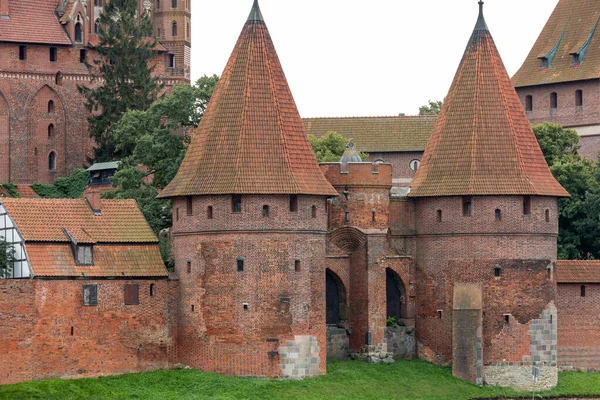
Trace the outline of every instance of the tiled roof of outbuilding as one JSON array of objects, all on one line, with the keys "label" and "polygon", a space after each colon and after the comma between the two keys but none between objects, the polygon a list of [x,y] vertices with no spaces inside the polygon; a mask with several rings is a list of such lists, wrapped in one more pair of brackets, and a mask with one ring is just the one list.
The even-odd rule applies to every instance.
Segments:
[{"label": "tiled roof of outbuilding", "polygon": [[26,242],[70,242],[63,229],[75,238],[88,243],[154,243],[158,241],[134,200],[101,200],[102,216],[95,216],[84,199],[23,199],[3,198],[2,202],[23,236]]},{"label": "tiled roof of outbuilding", "polygon": [[57,1],[49,0],[9,0],[9,18],[0,18],[0,42],[9,42],[62,45],[71,45],[72,43],[63,27],[60,23],[56,13]]},{"label": "tiled roof of outbuilding", "polygon": [[200,124],[195,133],[184,160],[175,178],[158,196],[163,198],[179,196],[213,194],[306,194],[336,196],[336,192],[320,171],[269,33],[256,2],[244,27]]},{"label": "tiled roof of outbuilding", "polygon": [[335,118],[304,118],[303,122],[308,133],[320,137],[333,130],[348,139],[354,139],[356,148],[365,152],[404,152],[423,151],[433,129],[437,116],[391,116],[387,117],[357,117]]},{"label": "tiled roof of outbuilding", "polygon": [[480,15],[453,82],[426,148],[419,168],[412,182],[410,197],[477,195],[517,195],[568,196],[567,192],[554,178],[544,158],[531,127],[511,82],[480,10]]},{"label": "tiled roof of outbuilding", "polygon": [[559,260],[556,264],[556,279],[558,283],[600,283],[600,260]]},{"label": "tiled roof of outbuilding", "polygon": [[[600,78],[600,29],[595,29],[600,17],[600,0],[560,0],[550,17],[533,47],[520,69],[512,78],[512,82],[515,87],[521,87],[580,80],[596,79]],[[584,46],[591,38],[582,61],[579,65],[572,65],[572,58],[571,54],[579,52]],[[556,51],[549,68],[540,68],[541,64],[540,57],[547,56],[556,45]]]}]

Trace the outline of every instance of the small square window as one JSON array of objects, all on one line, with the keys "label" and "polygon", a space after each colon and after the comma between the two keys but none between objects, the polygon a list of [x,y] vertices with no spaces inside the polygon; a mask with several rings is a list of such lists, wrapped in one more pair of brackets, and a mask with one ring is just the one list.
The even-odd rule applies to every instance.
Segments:
[{"label": "small square window", "polygon": [[500,266],[496,266],[494,269],[494,275],[495,277],[499,277],[501,276],[502,268]]},{"label": "small square window", "polygon": [[124,294],[124,304],[127,305],[139,305],[139,285],[135,284],[127,284],[125,285]]},{"label": "small square window", "polygon": [[84,285],[83,288],[83,305],[86,306],[97,306],[98,304],[98,285]]},{"label": "small square window", "polygon": [[244,259],[238,258],[236,261],[237,267],[237,271],[239,272],[243,272],[244,270]]}]

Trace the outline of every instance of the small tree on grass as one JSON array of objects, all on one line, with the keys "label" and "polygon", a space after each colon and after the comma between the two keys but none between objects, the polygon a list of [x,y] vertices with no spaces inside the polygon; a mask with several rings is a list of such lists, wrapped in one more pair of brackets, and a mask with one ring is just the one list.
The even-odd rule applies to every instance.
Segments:
[{"label": "small tree on grass", "polygon": [[86,107],[91,113],[88,119],[90,126],[90,135],[95,140],[94,161],[102,162],[129,156],[117,151],[117,143],[113,137],[114,129],[124,113],[130,110],[146,110],[157,98],[162,87],[157,76],[153,76],[152,60],[157,55],[155,50],[156,42],[151,38],[153,31],[149,13],[137,14],[138,0],[112,0],[105,4],[99,19],[99,43],[94,49],[99,57],[86,65],[96,79],[102,79],[101,84],[95,87],[79,86],[79,91],[86,97]]}]

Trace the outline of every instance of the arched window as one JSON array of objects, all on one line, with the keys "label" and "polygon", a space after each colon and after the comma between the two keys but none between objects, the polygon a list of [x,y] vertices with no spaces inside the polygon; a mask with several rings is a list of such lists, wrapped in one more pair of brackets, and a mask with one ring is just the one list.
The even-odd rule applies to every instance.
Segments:
[{"label": "arched window", "polygon": [[405,289],[402,281],[396,272],[389,268],[386,268],[386,291],[387,311],[386,318],[393,318],[397,324],[403,316],[403,307],[405,304]]},{"label": "arched window", "polygon": [[56,153],[52,151],[49,155],[48,158],[48,167],[50,171],[55,171],[56,169]]},{"label": "arched window", "polygon": [[47,132],[48,132],[48,138],[50,138],[54,137],[54,124],[49,124]]},{"label": "arched window", "polygon": [[173,21],[172,26],[172,36],[175,37],[178,35],[178,31],[177,22]]},{"label": "arched window", "polygon": [[53,100],[50,100],[48,103],[48,114],[53,114],[55,110],[55,105]]},{"label": "arched window", "polygon": [[75,42],[78,43],[83,43],[83,28],[82,23],[78,22],[75,25]]},{"label": "arched window", "polygon": [[60,71],[56,73],[55,80],[55,84],[60,86],[61,84],[62,86],[62,81],[63,77],[61,72]]},{"label": "arched window", "polygon": [[98,18],[95,22],[94,27],[94,31],[97,35],[99,33],[100,27],[99,19]]},{"label": "arched window", "polygon": [[326,271],[326,325],[338,325],[342,319],[347,319],[342,311],[345,307],[345,292],[343,283],[337,275],[328,269]]}]

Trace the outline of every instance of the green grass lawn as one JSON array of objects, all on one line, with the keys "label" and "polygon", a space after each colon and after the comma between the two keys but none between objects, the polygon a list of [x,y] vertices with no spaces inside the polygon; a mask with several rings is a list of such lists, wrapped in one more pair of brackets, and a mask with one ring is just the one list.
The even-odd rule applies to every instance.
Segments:
[{"label": "green grass lawn", "polygon": [[[160,371],[94,379],[40,381],[0,386],[0,399],[213,399],[448,399],[454,400],[491,397],[514,397],[520,394],[512,390],[495,387],[480,388],[453,377],[449,368],[443,368],[421,361],[406,361],[388,365],[374,365],[356,361],[342,362],[329,362],[327,376],[301,381],[274,381],[228,377],[194,370],[182,370]],[[558,396],[563,395],[600,395],[600,373],[586,373],[571,372],[560,374],[558,387],[544,395]]]}]

